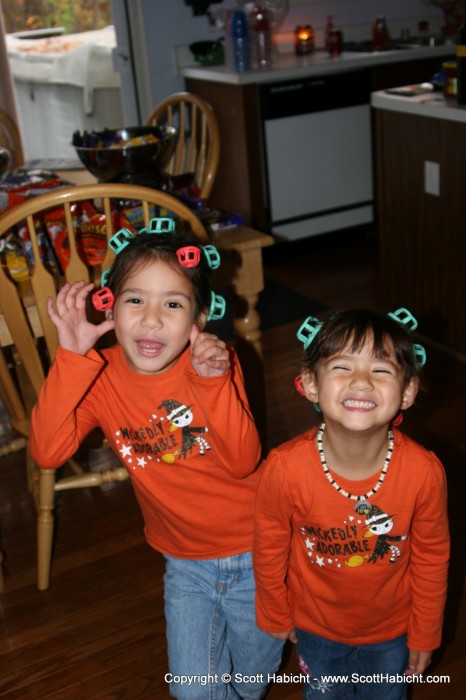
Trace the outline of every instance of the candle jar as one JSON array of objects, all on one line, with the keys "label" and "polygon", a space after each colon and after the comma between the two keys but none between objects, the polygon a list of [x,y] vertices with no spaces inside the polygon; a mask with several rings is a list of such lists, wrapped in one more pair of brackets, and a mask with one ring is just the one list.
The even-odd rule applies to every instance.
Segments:
[{"label": "candle jar", "polygon": [[296,27],[294,34],[294,42],[296,55],[300,56],[312,54],[314,52],[315,44],[315,37],[313,27],[310,25],[300,25]]}]

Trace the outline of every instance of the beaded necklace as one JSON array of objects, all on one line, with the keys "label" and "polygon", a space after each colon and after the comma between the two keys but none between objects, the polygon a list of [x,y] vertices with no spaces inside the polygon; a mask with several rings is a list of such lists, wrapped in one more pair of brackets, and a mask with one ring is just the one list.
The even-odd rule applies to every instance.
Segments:
[{"label": "beaded necklace", "polygon": [[389,446],[382,470],[379,478],[375,486],[363,495],[358,495],[349,493],[339,485],[330,473],[325,457],[323,442],[323,435],[325,428],[325,423],[322,423],[317,433],[316,440],[319,455],[324,472],[329,482],[340,494],[349,499],[356,501],[355,511],[359,512],[363,512],[370,508],[369,498],[375,494],[381,487],[386,475],[391,459],[394,447],[394,436],[391,430],[388,431]]}]

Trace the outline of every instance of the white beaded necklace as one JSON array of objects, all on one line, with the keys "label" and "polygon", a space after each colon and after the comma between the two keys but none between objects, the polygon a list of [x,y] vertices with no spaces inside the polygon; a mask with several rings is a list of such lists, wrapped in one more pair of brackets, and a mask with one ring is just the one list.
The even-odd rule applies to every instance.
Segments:
[{"label": "white beaded necklace", "polygon": [[325,457],[323,442],[323,436],[325,428],[325,423],[322,423],[317,433],[316,440],[319,455],[324,472],[329,482],[340,494],[349,499],[357,501],[355,510],[363,511],[370,507],[369,498],[375,494],[381,487],[386,475],[391,459],[394,447],[394,436],[391,430],[388,431],[389,446],[382,470],[379,478],[375,486],[364,495],[358,495],[349,493],[339,485],[330,473]]}]

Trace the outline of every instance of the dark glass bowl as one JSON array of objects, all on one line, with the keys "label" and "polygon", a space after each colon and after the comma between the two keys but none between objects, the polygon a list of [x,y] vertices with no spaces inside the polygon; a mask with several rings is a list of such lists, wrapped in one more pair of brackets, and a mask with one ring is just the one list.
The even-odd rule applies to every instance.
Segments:
[{"label": "dark glass bowl", "polygon": [[[161,173],[173,154],[176,145],[178,133],[176,128],[169,126],[139,126],[112,130],[108,128],[101,132],[74,133],[72,143],[78,156],[85,167],[100,181],[106,182],[125,179],[130,181],[132,176],[136,176],[143,173],[156,172]],[[128,140],[153,134],[158,141],[137,145],[125,144]]]}]

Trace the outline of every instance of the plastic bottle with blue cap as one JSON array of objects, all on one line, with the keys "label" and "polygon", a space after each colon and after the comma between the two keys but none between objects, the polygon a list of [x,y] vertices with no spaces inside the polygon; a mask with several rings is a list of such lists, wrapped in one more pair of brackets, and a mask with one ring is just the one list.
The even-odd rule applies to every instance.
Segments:
[{"label": "plastic bottle with blue cap", "polygon": [[230,70],[239,73],[251,70],[251,53],[249,23],[246,14],[243,10],[239,9],[231,12],[227,21],[226,30],[226,60],[227,66]]}]

